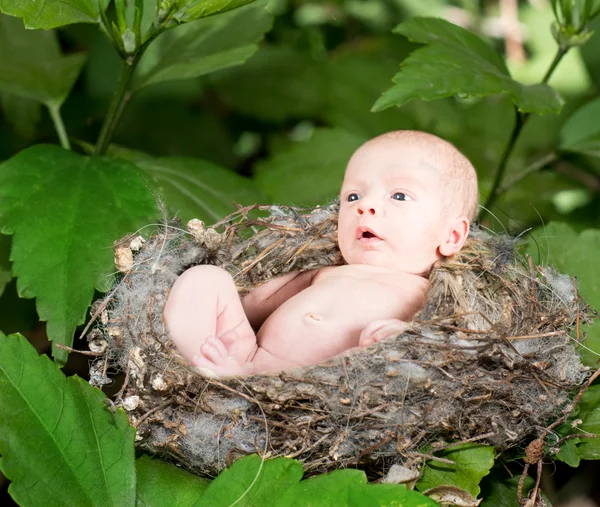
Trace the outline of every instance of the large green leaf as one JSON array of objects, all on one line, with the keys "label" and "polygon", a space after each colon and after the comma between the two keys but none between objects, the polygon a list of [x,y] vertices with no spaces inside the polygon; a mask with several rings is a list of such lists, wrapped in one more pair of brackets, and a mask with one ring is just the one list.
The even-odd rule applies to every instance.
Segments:
[{"label": "large green leaf", "polygon": [[559,149],[565,151],[580,153],[600,157],[600,123],[597,118],[600,114],[600,98],[592,101],[586,104],[575,112],[565,123],[562,127],[560,133]]},{"label": "large green leaf", "polygon": [[393,507],[435,507],[435,502],[416,492],[407,490],[403,485],[369,485],[364,472],[357,470],[341,470],[302,481],[303,470],[299,462],[286,458],[267,459],[263,464],[258,456],[254,455],[237,460],[230,469],[224,471],[212,482],[197,504],[217,507],[234,505],[247,507],[273,505],[280,507],[327,507],[331,506],[346,507],[380,506]]},{"label": "large green leaf", "polygon": [[12,482],[8,491],[20,506],[133,506],[135,500],[134,431],[122,409],[112,412],[106,408],[104,394],[78,377],[66,378],[46,356],[39,356],[34,348],[20,335],[0,337],[0,469]]},{"label": "large green leaf", "polygon": [[23,19],[25,26],[30,29],[49,29],[69,24],[82,22],[89,23],[99,22],[101,9],[105,9],[110,0],[0,0],[0,11]]},{"label": "large green leaf", "polygon": [[268,198],[252,181],[209,162],[198,159],[177,157],[138,160],[137,165],[155,181],[158,192],[164,199],[169,210],[176,213],[184,222],[194,217],[199,218],[209,223],[215,222],[236,209],[234,202],[243,205],[249,205],[257,203],[267,204]]},{"label": "large green leaf", "polygon": [[158,39],[149,46],[140,63],[136,85],[139,88],[164,81],[197,77],[222,69],[243,63],[258,49],[257,43],[271,27],[272,17],[261,1],[223,14],[180,25],[160,35]]},{"label": "large green leaf", "polygon": [[[13,235],[12,253],[13,273],[18,279],[17,286],[21,297],[36,297],[37,309],[41,320],[48,321],[47,332],[50,339],[71,346],[75,327],[83,322],[95,288],[104,289],[99,277],[113,271],[112,242],[147,223],[159,213],[137,168],[128,161],[85,157],[48,145],[38,145],[23,151],[0,165],[0,232]],[[55,347],[53,352],[57,361],[64,362],[67,353]]]},{"label": "large green leaf", "polygon": [[354,151],[364,142],[367,138],[339,129],[323,129],[316,129],[310,141],[292,144],[288,149],[259,164],[257,169],[256,180],[261,189],[265,191],[273,201],[278,203],[311,206],[322,204],[338,195],[347,162]]},{"label": "large green leaf", "polygon": [[171,464],[144,455],[136,460],[137,482],[137,507],[157,507],[173,505],[179,507],[186,507],[196,505],[203,492],[208,486],[210,482]]},{"label": "large green leaf", "polygon": [[[86,58],[85,54],[79,53],[66,56],[62,55],[55,32],[39,30],[31,31],[25,30],[20,20],[4,15],[0,15],[0,90],[41,102],[47,105],[56,107],[61,105],[67,97],[81,70]],[[42,5],[43,1],[33,2]]]},{"label": "large green leaf", "polygon": [[[528,246],[528,252],[537,264],[552,265],[563,273],[577,276],[578,292],[596,311],[600,310],[600,278],[597,265],[597,254],[600,249],[600,229],[589,229],[578,233],[565,223],[553,222],[545,227],[536,229]],[[600,354],[600,326],[597,321],[590,326],[582,326],[582,332],[588,335],[583,345],[582,356],[585,363],[594,366]]]},{"label": "large green leaf", "polygon": [[489,43],[469,31],[441,19],[429,18],[413,18],[400,24],[395,30],[412,41],[427,45],[416,50],[402,62],[400,72],[392,79],[396,84],[382,95],[372,109],[380,110],[393,106],[400,106],[413,99],[432,100],[457,95],[462,98],[482,96],[506,92],[520,111],[540,113],[557,112],[561,110],[563,102],[557,92],[550,87],[542,84],[526,86],[512,79],[503,61]]},{"label": "large green leaf", "polygon": [[437,461],[428,461],[424,469],[422,477],[417,483],[417,488],[422,491],[443,485],[451,485],[465,490],[475,497],[479,496],[480,490],[479,484],[482,478],[488,474],[494,463],[495,452],[493,447],[475,444],[464,444],[439,453],[438,456],[454,461],[454,465],[442,463]]},{"label": "large green leaf", "polygon": [[2,295],[7,284],[12,280],[12,276],[10,268],[9,254],[10,248],[10,238],[4,235],[0,235],[0,296]]}]

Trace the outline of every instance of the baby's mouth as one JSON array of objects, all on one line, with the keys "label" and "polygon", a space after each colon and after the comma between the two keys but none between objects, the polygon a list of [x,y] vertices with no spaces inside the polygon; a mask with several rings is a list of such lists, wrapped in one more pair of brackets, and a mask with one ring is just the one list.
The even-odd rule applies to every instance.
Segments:
[{"label": "baby's mouth", "polygon": [[357,229],[357,239],[360,240],[380,240],[383,239],[379,237],[374,231],[367,227],[361,226]]}]

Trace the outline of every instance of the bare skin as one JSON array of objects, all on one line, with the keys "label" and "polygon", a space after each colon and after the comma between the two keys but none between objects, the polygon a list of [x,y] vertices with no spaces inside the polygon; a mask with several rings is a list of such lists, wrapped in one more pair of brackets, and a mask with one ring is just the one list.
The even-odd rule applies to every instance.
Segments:
[{"label": "bare skin", "polygon": [[[235,294],[235,284],[228,273],[212,266],[198,266],[183,274],[173,288],[165,308],[171,335],[183,340],[175,343],[186,359],[205,373],[221,376],[274,372],[319,363],[353,347],[370,345],[376,340],[375,333],[363,334],[363,330],[373,322],[402,329],[404,320],[408,320],[423,303],[428,282],[425,278],[396,270],[365,265],[345,265],[285,276],[267,283],[241,300],[231,295]],[[217,294],[197,291],[189,291],[190,287],[217,287]],[[264,313],[277,306],[263,322]],[[258,334],[254,333],[251,323],[259,327]],[[357,297],[340,297],[343,293]]]},{"label": "bare skin", "polygon": [[421,144],[404,138],[401,131],[398,137],[378,139],[361,147],[349,161],[341,191],[338,239],[346,265],[288,274],[265,283],[240,300],[231,275],[214,266],[197,266],[185,272],[173,286],[163,313],[171,337],[184,358],[205,374],[218,377],[282,371],[319,363],[352,348],[366,346],[404,331],[408,322],[423,304],[428,284],[427,276],[434,262],[460,250],[468,232],[469,220],[458,206],[448,209],[443,162],[428,155],[433,148],[427,143],[444,142],[430,135]]}]

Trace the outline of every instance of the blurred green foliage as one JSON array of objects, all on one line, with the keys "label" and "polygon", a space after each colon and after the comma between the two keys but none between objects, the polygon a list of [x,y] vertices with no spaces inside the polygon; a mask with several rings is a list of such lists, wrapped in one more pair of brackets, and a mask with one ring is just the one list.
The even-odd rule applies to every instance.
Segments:
[{"label": "blurred green foliage", "polygon": [[[592,34],[600,28],[599,0],[554,0],[548,4],[521,0],[512,13],[499,1],[451,0],[83,0],[0,1],[0,77],[0,326],[0,331],[39,334],[46,320],[48,338],[69,346],[95,291],[110,274],[110,246],[115,239],[160,219],[162,201],[170,214],[213,222],[242,205],[259,201],[312,206],[335,198],[348,156],[364,141],[386,131],[409,128],[428,131],[452,142],[475,164],[480,182],[483,227],[518,234],[534,229],[529,251],[584,279],[581,290],[595,306],[600,277],[594,263],[600,220],[600,97],[600,37]],[[586,327],[590,338],[586,358],[591,365],[597,357],[599,330]],[[37,318],[21,298],[35,298]],[[67,353],[54,348],[56,362],[63,365]]]}]

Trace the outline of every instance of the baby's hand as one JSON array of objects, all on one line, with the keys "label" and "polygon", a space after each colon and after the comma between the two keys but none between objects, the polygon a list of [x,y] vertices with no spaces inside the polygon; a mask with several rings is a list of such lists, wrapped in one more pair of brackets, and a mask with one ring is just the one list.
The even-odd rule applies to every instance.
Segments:
[{"label": "baby's hand", "polygon": [[224,377],[244,374],[245,370],[235,356],[235,346],[238,336],[235,331],[230,331],[219,337],[214,337],[208,338],[204,344],[200,347],[200,352],[194,356],[192,363],[198,372],[209,377]]},{"label": "baby's hand", "polygon": [[365,347],[390,337],[400,335],[410,324],[395,318],[390,320],[380,320],[372,322],[362,331],[359,340],[359,347]]}]

